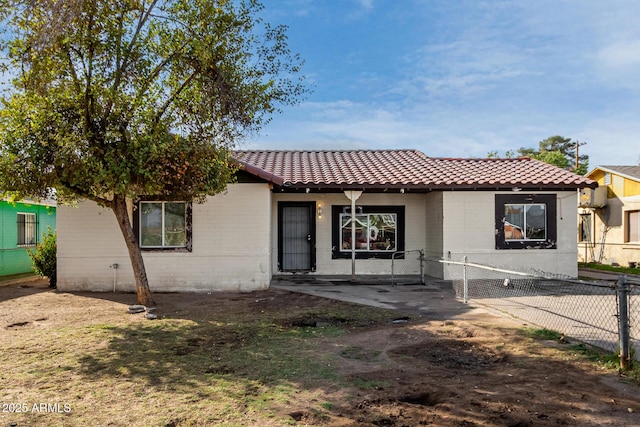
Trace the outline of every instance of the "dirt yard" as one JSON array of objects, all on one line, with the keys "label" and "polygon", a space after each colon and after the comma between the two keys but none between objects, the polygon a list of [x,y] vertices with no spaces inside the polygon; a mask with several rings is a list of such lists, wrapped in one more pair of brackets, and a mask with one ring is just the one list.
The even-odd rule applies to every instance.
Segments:
[{"label": "dirt yard", "polygon": [[[568,350],[568,344],[532,340],[507,319],[484,313],[471,320],[425,320],[411,313],[388,313],[321,298],[278,290],[252,293],[156,294],[158,320],[150,320],[125,312],[135,298],[129,294],[74,294],[51,291],[41,283],[24,286],[0,287],[0,426],[51,425],[124,425],[157,426],[202,425],[441,426],[640,426],[640,389],[615,373],[585,362]],[[286,370],[299,365],[300,372],[279,372],[274,366],[287,358]],[[259,375],[253,370],[257,359],[273,370]],[[277,357],[268,346],[285,345]],[[171,349],[164,358],[156,347]],[[298,340],[295,348],[281,337]],[[233,363],[244,356],[249,361],[243,365]],[[304,370],[304,364],[316,366],[311,373]],[[139,366],[133,366],[136,359],[146,360]],[[154,354],[154,359],[142,359],[145,354]],[[233,388],[245,383],[241,392]]]}]

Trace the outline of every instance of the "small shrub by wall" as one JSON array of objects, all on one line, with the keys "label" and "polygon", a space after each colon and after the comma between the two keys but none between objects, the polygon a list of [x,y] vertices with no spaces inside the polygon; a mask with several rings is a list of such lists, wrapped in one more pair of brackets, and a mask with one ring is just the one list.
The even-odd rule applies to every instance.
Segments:
[{"label": "small shrub by wall", "polygon": [[57,262],[56,258],[57,246],[56,239],[57,241],[56,231],[51,230],[51,227],[47,227],[47,231],[42,233],[42,240],[38,242],[34,250],[29,249],[28,252],[33,264],[34,270],[38,275],[49,278],[49,287],[56,288],[56,266]]}]

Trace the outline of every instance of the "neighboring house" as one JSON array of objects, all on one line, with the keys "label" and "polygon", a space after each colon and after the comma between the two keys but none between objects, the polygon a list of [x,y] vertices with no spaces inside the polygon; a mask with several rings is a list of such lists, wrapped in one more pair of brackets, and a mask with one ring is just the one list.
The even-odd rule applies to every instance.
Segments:
[{"label": "neighboring house", "polygon": [[630,265],[640,265],[640,166],[598,166],[585,176],[598,182],[599,186],[596,190],[584,190],[581,195],[578,219],[579,231],[578,235],[579,247],[578,260],[594,261],[607,264]]},{"label": "neighboring house", "polygon": [[35,247],[36,243],[41,240],[41,233],[46,231],[48,226],[55,230],[56,224],[56,209],[55,202],[36,202],[30,201],[10,202],[6,200],[0,200],[0,276],[4,276],[29,272],[33,271],[31,260],[26,249]]},{"label": "neighboring house", "polygon": [[[267,288],[274,276],[292,274],[325,275],[351,275],[353,247],[356,255],[355,269],[357,276],[391,274],[391,258],[396,251],[424,250],[427,256],[474,261],[518,270],[532,268],[577,277],[576,221],[578,189],[597,186],[596,182],[533,159],[458,159],[430,158],[415,150],[358,151],[246,151],[233,153],[241,167],[237,183],[229,185],[226,192],[209,198],[203,204],[145,199],[131,205],[131,215],[143,254],[152,291],[254,290]],[[58,218],[58,290],[134,290],[134,281],[126,248],[112,212],[86,200],[77,207],[60,206]],[[416,255],[398,255],[399,262],[415,269]],[[440,269],[429,274],[448,279],[451,273]],[[351,224],[352,198],[356,211],[354,232]]]}]

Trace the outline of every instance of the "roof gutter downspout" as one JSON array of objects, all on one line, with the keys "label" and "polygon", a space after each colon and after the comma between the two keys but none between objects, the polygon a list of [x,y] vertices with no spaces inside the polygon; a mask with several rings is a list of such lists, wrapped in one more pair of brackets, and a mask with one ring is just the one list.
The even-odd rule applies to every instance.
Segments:
[{"label": "roof gutter downspout", "polygon": [[356,246],[355,232],[356,217],[355,219],[356,213],[355,204],[357,199],[362,195],[362,191],[345,190],[344,193],[347,198],[351,201],[351,242],[352,264],[352,268],[351,281],[355,283],[355,264]]}]

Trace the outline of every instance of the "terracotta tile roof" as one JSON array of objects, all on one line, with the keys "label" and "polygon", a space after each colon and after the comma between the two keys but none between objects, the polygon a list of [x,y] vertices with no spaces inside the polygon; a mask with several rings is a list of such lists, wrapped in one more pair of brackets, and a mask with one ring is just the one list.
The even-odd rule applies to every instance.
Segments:
[{"label": "terracotta tile roof", "polygon": [[596,187],[596,182],[545,163],[528,158],[508,159],[475,159],[431,158],[416,150],[309,151],[288,151],[255,150],[234,152],[234,157],[246,171],[281,186],[296,189],[306,188],[343,189],[367,188],[372,189],[401,189],[426,191],[437,189],[510,189],[514,187],[544,189]]}]

